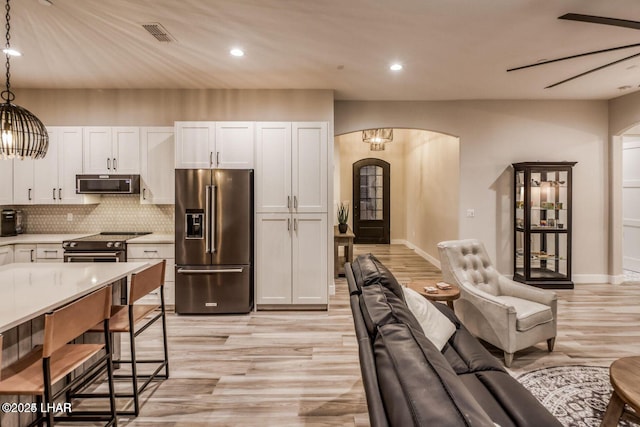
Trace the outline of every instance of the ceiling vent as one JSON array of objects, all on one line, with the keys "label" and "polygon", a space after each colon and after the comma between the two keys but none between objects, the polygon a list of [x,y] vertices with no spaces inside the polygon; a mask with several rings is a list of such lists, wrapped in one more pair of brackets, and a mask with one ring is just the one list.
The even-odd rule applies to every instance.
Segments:
[{"label": "ceiling vent", "polygon": [[160,42],[172,42],[176,39],[159,23],[142,23],[142,27]]}]

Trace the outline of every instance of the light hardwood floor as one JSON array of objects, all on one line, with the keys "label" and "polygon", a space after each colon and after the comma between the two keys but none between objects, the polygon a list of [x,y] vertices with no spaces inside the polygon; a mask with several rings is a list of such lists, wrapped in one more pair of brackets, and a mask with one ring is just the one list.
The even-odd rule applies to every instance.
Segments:
[{"label": "light hardwood floor", "polygon": [[[336,282],[336,295],[331,298],[328,312],[261,312],[238,316],[179,316],[172,314],[168,317],[171,379],[153,386],[143,394],[141,415],[135,419],[121,420],[120,425],[169,427],[191,426],[368,426],[368,420],[358,361],[357,349],[344,278]],[[546,366],[567,365],[593,365],[606,366],[619,357],[640,354],[640,283],[628,285],[578,285],[575,290],[559,290],[559,330],[555,351],[548,354],[545,343],[517,353],[511,371],[515,374]],[[402,245],[379,246],[356,245],[355,254],[372,252],[391,269],[401,283],[420,278],[440,278],[440,271]],[[141,343],[141,350],[158,346],[157,336],[152,335]]]}]

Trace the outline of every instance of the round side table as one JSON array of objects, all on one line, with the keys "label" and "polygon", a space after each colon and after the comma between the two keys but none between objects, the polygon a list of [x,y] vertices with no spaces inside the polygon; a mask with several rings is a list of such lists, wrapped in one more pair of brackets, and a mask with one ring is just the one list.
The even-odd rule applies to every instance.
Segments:
[{"label": "round side table", "polygon": [[417,280],[409,283],[408,287],[419,293],[428,300],[435,301],[446,302],[449,307],[453,310],[453,301],[460,297],[460,291],[458,285],[450,284],[452,289],[444,290],[438,289],[437,293],[427,293],[424,288],[429,286],[436,287],[436,281],[432,280]]},{"label": "round side table", "polygon": [[[620,418],[624,415],[629,417],[633,421],[637,423],[640,422],[640,417],[636,414],[640,413],[640,390],[637,385],[640,384],[640,356],[622,358],[614,361],[610,368],[610,379],[613,389],[612,395],[601,424],[601,427],[617,426]],[[625,404],[629,405],[636,413],[634,414],[625,410]]]}]

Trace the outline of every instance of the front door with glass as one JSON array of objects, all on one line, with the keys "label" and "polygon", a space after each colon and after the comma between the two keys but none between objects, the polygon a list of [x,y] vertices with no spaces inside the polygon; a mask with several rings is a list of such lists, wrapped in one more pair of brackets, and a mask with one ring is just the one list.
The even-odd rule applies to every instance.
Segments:
[{"label": "front door with glass", "polygon": [[367,243],[372,244],[390,244],[390,164],[380,159],[367,158],[353,164],[353,230],[355,235],[354,243],[359,244]]}]

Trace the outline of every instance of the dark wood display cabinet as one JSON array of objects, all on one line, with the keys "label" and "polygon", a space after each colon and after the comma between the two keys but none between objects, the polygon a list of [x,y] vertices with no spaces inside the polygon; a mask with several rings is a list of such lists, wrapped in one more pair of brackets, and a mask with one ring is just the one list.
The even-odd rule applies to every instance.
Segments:
[{"label": "dark wood display cabinet", "polygon": [[571,274],[572,196],[572,168],[578,162],[522,162],[512,164],[514,171],[514,280],[527,284],[543,288],[562,289],[573,289]]}]

